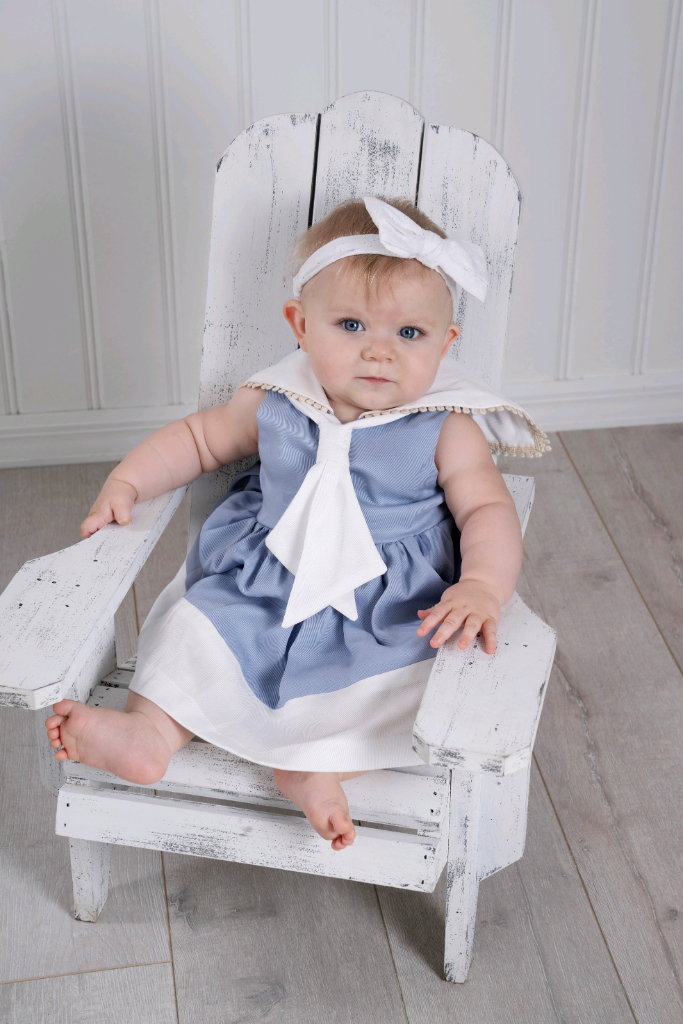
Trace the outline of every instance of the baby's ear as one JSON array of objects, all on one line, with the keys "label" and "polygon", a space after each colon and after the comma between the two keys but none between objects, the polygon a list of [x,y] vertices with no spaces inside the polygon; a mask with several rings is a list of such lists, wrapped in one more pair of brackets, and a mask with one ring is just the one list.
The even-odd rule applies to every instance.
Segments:
[{"label": "baby's ear", "polygon": [[443,358],[455,340],[460,336],[461,330],[458,324],[451,323],[448,328],[444,340],[444,344],[442,349],[441,358]]},{"label": "baby's ear", "polygon": [[282,311],[285,318],[289,324],[301,348],[307,352],[305,337],[305,318],[300,300],[290,299],[284,303]]}]

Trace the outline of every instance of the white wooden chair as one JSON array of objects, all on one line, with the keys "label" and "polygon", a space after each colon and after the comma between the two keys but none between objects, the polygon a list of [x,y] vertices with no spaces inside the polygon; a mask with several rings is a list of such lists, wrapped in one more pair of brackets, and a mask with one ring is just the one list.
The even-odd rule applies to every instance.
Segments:
[{"label": "white wooden chair", "polygon": [[[271,772],[196,739],[173,757],[166,776],[147,791],[75,762],[58,763],[47,743],[43,723],[54,702],[65,696],[111,707],[123,707],[133,664],[116,667],[114,614],[183,496],[184,488],[135,507],[131,526],[111,525],[73,547],[26,563],[0,598],[0,704],[43,711],[37,718],[42,781],[58,796],[56,832],[70,838],[75,917],[95,922],[107,897],[111,844],[117,843],[313,873],[431,892],[447,864],[445,978],[464,982],[471,958],[479,881],[520,858],[524,849],[531,752],[555,648],[555,633],[514,597],[502,611],[497,654],[488,657],[478,644],[463,653],[450,641],[438,652],[414,729],[415,747],[425,766],[372,772],[345,783],[353,818],[362,822],[352,848],[334,853],[275,787]],[[295,346],[279,311],[290,289],[287,260],[294,238],[338,203],[351,196],[416,197],[418,205],[450,234],[474,240],[485,249],[491,274],[490,294],[484,306],[463,296],[458,315],[463,331],[456,357],[473,374],[500,389],[520,199],[515,179],[503,159],[487,142],[465,131],[429,124],[407,103],[386,94],[365,92],[344,97],[321,114],[279,115],[256,123],[232,142],[217,168],[199,408],[226,402],[240,383],[259,368],[274,363]],[[200,478],[193,486],[190,542],[238,466]],[[531,477],[506,477],[524,527],[534,498]]]}]

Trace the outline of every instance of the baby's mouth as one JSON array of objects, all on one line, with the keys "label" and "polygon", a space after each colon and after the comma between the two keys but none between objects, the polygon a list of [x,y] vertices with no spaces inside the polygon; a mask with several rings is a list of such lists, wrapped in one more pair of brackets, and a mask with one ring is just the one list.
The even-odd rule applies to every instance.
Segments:
[{"label": "baby's mouth", "polygon": [[365,376],[360,378],[361,379],[371,384],[381,384],[392,383],[394,382],[382,377],[377,377]]}]

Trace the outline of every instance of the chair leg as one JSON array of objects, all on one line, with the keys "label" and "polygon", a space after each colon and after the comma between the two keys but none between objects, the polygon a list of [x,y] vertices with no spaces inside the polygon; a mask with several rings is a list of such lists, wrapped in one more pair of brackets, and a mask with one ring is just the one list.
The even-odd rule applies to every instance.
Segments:
[{"label": "chair leg", "polygon": [[481,776],[452,770],[451,777],[451,794],[447,875],[447,890],[444,976],[447,981],[461,983],[466,980],[472,957],[478,890],[478,852]]},{"label": "chair leg", "polygon": [[73,888],[74,916],[79,921],[96,922],[107,898],[110,879],[110,867],[112,844],[69,838]]},{"label": "chair leg", "polygon": [[58,761],[54,755],[55,751],[50,745],[45,726],[45,719],[53,715],[53,707],[48,707],[35,711],[35,718],[36,736],[40,778],[42,785],[56,797],[63,780],[62,762]]}]

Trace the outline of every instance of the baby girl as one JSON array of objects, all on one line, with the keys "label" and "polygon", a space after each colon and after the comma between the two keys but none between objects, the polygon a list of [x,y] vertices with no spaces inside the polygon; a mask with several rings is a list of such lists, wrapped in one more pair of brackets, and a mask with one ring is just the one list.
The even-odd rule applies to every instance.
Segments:
[{"label": "baby girl", "polygon": [[305,233],[297,244],[294,297],[282,308],[300,349],[251,377],[227,404],[185,417],[159,430],[130,453],[111,473],[80,531],[85,538],[112,521],[130,523],[132,506],[256,453],[261,461],[239,476],[211,513],[178,576],[158,598],[140,635],[137,666],[124,713],[62,699],[45,723],[55,755],[104,769],[135,784],[153,784],[165,774],[171,756],[195,736],[272,769],[278,786],[336,851],[352,843],[355,833],[341,781],[368,770],[420,764],[411,746],[412,727],[436,651],[458,629],[463,651],[481,632],[487,653],[494,655],[500,608],[513,594],[522,558],[521,525],[490,451],[541,454],[546,438],[520,409],[463,375],[447,352],[460,333],[452,309],[460,286],[484,300],[488,273],[480,248],[453,240],[409,202],[370,198],[343,203]]}]

